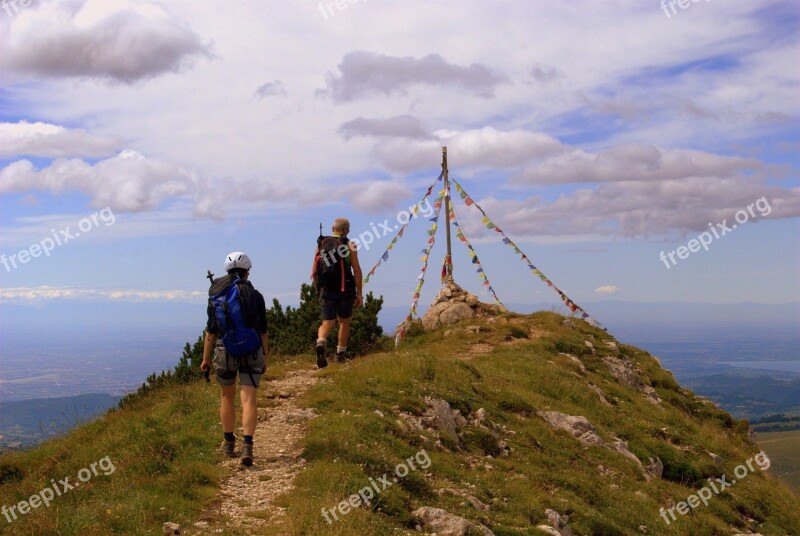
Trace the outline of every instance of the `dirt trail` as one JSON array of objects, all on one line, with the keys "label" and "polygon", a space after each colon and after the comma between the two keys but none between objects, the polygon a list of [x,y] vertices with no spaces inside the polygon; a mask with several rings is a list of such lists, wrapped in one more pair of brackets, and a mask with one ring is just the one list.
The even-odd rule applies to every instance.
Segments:
[{"label": "dirt trail", "polygon": [[[237,458],[221,462],[234,472],[222,483],[219,496],[221,500],[209,513],[226,515],[231,521],[225,525],[225,532],[256,532],[258,528],[279,523],[285,515],[284,509],[273,504],[274,499],[293,487],[293,481],[306,462],[301,456],[299,441],[305,435],[305,423],[316,414],[313,410],[298,407],[296,400],[320,381],[313,369],[288,372],[283,378],[263,383],[261,389],[278,404],[274,407],[258,408],[258,423],[254,437],[254,464],[248,468],[241,467]],[[219,526],[211,528],[204,522],[200,522],[187,529],[186,534],[206,534],[221,533]],[[241,447],[237,441],[237,451]]]}]

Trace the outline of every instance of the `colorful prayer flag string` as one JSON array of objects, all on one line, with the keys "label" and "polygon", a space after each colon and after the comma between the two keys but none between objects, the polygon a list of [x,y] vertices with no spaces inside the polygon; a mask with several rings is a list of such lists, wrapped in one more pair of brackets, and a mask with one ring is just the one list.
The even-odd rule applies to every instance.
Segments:
[{"label": "colorful prayer flag string", "polygon": [[[403,225],[390,243],[383,255],[379,259],[378,261],[367,274],[364,280],[364,284],[366,285],[382,262],[388,262],[388,253],[403,235],[405,229],[413,218],[412,218]],[[415,216],[419,208],[419,207],[431,194],[438,181],[442,180],[443,176],[443,173],[440,174],[431,186],[427,190],[422,199],[415,205],[411,209],[411,213]],[[437,201],[441,207],[441,197]]]},{"label": "colorful prayer flag string", "polygon": [[471,262],[476,265],[476,272],[482,281],[482,285],[486,287],[491,293],[496,303],[502,307],[505,307],[499,299],[490,283],[480,262],[476,252],[464,233],[452,202],[450,205],[450,219],[454,220],[454,225],[456,228],[456,236],[469,250],[469,254],[471,258]]},{"label": "colorful prayer flag string", "polygon": [[[489,230],[493,230],[501,234],[503,238],[502,242],[513,248],[516,253],[521,255],[521,260],[526,263],[532,273],[538,277],[550,287],[553,288],[562,300],[567,308],[574,313],[580,312],[580,317],[593,325],[596,325],[605,330],[606,328],[573,301],[564,293],[546,276],[538,269],[520,249],[502,230],[499,226],[495,225],[482,208],[476,203],[472,199],[465,191],[461,185],[453,177],[448,178],[454,185],[467,206],[472,205],[480,211],[482,215],[481,221]],[[458,237],[460,232],[463,237],[463,232],[459,226],[456,234]],[[462,240],[460,236],[459,239],[466,243],[466,236]],[[475,263],[476,256],[473,260]]]},{"label": "colorful prayer flag string", "polygon": [[[418,282],[414,292],[410,311],[406,318],[396,329],[395,345],[397,346],[405,337],[406,330],[413,318],[417,313],[417,307],[419,299],[424,283],[424,278],[429,262],[431,252],[435,244],[435,235],[438,224],[434,221],[429,232],[430,238],[428,243],[428,247],[421,251],[423,255],[420,260],[423,264],[421,271],[417,278]],[[436,214],[437,220],[441,209],[441,203],[442,195],[436,200],[439,207]]]}]

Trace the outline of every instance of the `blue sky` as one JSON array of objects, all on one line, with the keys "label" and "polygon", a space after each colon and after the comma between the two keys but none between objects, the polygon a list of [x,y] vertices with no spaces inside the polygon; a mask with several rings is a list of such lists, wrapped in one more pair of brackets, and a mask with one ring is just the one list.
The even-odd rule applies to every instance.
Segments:
[{"label": "blue sky", "polygon": [[[225,253],[244,250],[254,259],[253,280],[265,295],[292,304],[308,275],[318,224],[349,216],[353,238],[413,205],[439,173],[442,146],[448,146],[450,172],[547,276],[580,305],[611,299],[640,302],[781,303],[800,300],[800,182],[798,178],[798,8],[795,2],[698,2],[666,14],[657,1],[587,2],[351,2],[327,5],[319,2],[138,2],[123,0],[4,3],[0,13],[0,250],[6,259],[82,224],[86,232],[23,264],[0,266],[0,305],[38,307],[44,320],[57,302],[59,314],[71,303],[204,303],[207,268],[219,273]],[[516,304],[560,301],[481,221],[477,210],[458,204],[459,215],[501,300]],[[414,221],[366,288],[385,296],[388,307],[410,304],[430,221]],[[751,204],[746,222],[667,269],[658,254],[677,250],[724,220],[729,225]],[[455,242],[457,281],[489,301],[461,245]],[[421,304],[426,305],[438,287],[444,240],[440,232]],[[360,253],[365,271],[375,264],[392,238],[386,235]]]}]

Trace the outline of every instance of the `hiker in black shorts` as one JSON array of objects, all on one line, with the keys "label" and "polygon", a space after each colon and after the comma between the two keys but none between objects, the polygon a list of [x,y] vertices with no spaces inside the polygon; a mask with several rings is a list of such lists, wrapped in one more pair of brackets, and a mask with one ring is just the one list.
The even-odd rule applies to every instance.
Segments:
[{"label": "hiker in black shorts", "polygon": [[339,326],[336,356],[337,362],[344,362],[348,343],[350,327],[350,319],[354,307],[360,307],[363,301],[362,290],[362,275],[355,246],[347,237],[350,230],[350,222],[344,218],[337,218],[332,227],[332,237],[319,236],[312,276],[321,304],[322,322],[319,328],[316,345],[317,367],[322,368],[328,365],[324,354],[327,340],[336,320]]},{"label": "hiker in black shorts", "polygon": [[214,285],[225,288],[228,279],[232,282],[237,276],[240,282],[236,285],[239,295],[240,313],[246,327],[250,332],[251,339],[255,338],[255,350],[242,357],[233,357],[222,343],[223,338],[215,307],[210,299],[208,307],[208,318],[205,336],[203,358],[201,368],[204,372],[214,366],[217,381],[221,388],[220,417],[224,435],[223,452],[227,457],[235,457],[235,386],[238,373],[241,388],[243,443],[240,460],[242,465],[249,466],[253,460],[253,438],[257,421],[257,389],[262,375],[265,370],[265,355],[267,348],[267,328],[265,303],[262,294],[253,287],[248,278],[252,264],[248,256],[241,252],[234,252],[227,256],[225,262],[225,269],[228,275],[214,281],[210,294],[214,294]]}]

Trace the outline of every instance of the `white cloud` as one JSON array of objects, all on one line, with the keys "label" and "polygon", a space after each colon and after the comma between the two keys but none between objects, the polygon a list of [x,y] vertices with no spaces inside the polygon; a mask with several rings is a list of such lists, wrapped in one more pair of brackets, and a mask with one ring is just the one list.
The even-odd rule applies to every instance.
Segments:
[{"label": "white cloud", "polygon": [[594,293],[599,294],[608,294],[608,295],[617,293],[620,289],[614,285],[605,285],[599,287],[594,290]]},{"label": "white cloud", "polygon": [[488,125],[487,127],[456,132],[440,131],[435,132],[436,140],[383,139],[375,145],[374,152],[384,165],[390,169],[403,172],[434,167],[439,160],[442,146],[446,145],[453,164],[458,167],[496,167],[505,168],[517,166],[538,158],[562,152],[563,147],[558,140],[548,135],[519,129],[504,132]]},{"label": "white cloud", "polygon": [[679,149],[665,150],[652,145],[636,144],[624,144],[593,154],[578,150],[558,155],[528,167],[518,176],[514,180],[519,183],[542,184],[555,183],[581,183],[635,181],[665,181],[684,178],[713,178],[760,171],[765,167],[758,159],[722,156],[702,151]]},{"label": "white cloud", "polygon": [[345,55],[338,67],[340,75],[328,74],[326,94],[331,96],[334,102],[345,102],[375,95],[391,95],[397,93],[404,94],[411,86],[419,85],[460,88],[476,96],[485,97],[493,97],[496,86],[505,82],[505,77],[497,74],[484,65],[476,63],[466,66],[451,64],[438,54],[430,54],[418,59],[411,57],[397,57],[365,51],[355,51]]},{"label": "white cloud", "polygon": [[361,117],[354,119],[342,124],[339,128],[338,132],[345,140],[349,140],[355,137],[370,136],[379,137],[394,137],[418,139],[430,138],[431,136],[423,127],[420,120],[410,115],[403,115],[384,119],[368,119]]},{"label": "white cloud", "polygon": [[0,122],[0,157],[30,156],[43,157],[98,157],[109,156],[121,148],[120,140],[112,138],[93,135],[82,129],[73,129],[47,123],[40,122],[30,123],[24,120],[16,123]]},{"label": "white cloud", "polygon": [[12,163],[0,170],[0,194],[36,190],[57,194],[64,191],[79,191],[91,197],[93,207],[110,207],[116,211],[139,211],[156,209],[165,200],[194,194],[199,181],[197,175],[179,166],[147,158],[134,151],[126,150],[113,157],[91,164],[79,159],[57,159],[43,169],[37,170],[29,160],[20,160]]},{"label": "white cloud", "polygon": [[379,213],[396,207],[401,200],[408,198],[413,195],[413,191],[406,186],[388,181],[372,181],[367,183],[353,186],[345,189],[344,193],[350,200],[354,207],[361,211],[368,213]]},{"label": "white cloud", "polygon": [[279,80],[275,80],[263,84],[257,88],[254,95],[260,98],[263,98],[271,96],[286,97],[287,93],[282,82]]},{"label": "white cloud", "polygon": [[207,298],[207,292],[195,291],[173,290],[148,291],[144,290],[116,290],[69,287],[61,287],[42,286],[34,287],[0,288],[0,302],[30,302],[60,300],[92,300],[142,302],[184,301],[197,302]]},{"label": "white cloud", "polygon": [[[25,169],[25,160],[10,165],[0,172],[0,192],[38,189],[56,194],[77,189],[92,198],[93,205],[113,204],[115,210],[153,210],[174,201],[193,204],[195,214],[220,218],[231,211],[277,205],[311,207],[350,199],[360,209],[388,205],[413,178],[369,187],[378,167],[397,173],[438,171],[442,145],[448,145],[452,173],[498,170],[478,195],[507,195],[505,176],[517,176],[512,199],[497,202],[525,233],[541,231],[600,239],[705,225],[704,214],[720,214],[767,194],[775,198],[775,214],[793,214],[796,195],[773,184],[763,189],[766,164],[731,147],[755,147],[749,141],[785,138],[777,113],[797,118],[800,102],[793,96],[797,85],[794,41],[774,39],[779,28],[764,23],[764,15],[782,5],[768,0],[758,6],[737,2],[710,5],[669,21],[654,7],[631,3],[613,6],[598,2],[508,3],[502,11],[488,3],[468,2],[456,13],[436,1],[410,8],[399,2],[365,4],[327,21],[309,3],[261,4],[227,3],[225,9],[209,9],[204,3],[168,1],[158,4],[105,0],[84,3],[45,3],[22,12],[0,30],[4,63],[7,50],[18,59],[28,45],[50,72],[61,70],[59,50],[40,44],[48,39],[63,44],[88,37],[111,47],[98,53],[96,67],[77,67],[68,57],[64,69],[124,81],[126,76],[140,79],[128,61],[138,57],[151,57],[149,44],[133,47],[137,53],[118,58],[125,36],[154,33],[151,43],[167,43],[164,62],[142,61],[146,73],[170,72],[175,62],[173,43],[214,43],[215,61],[201,61],[178,76],[150,78],[147,84],[101,84],[50,77],[29,79],[3,72],[3,99],[17,116],[66,125],[70,136],[89,131],[100,139],[126,139],[126,147],[146,156],[141,163],[125,166],[117,156],[97,163],[68,159]],[[337,106],[330,99],[315,98],[314,93],[332,72],[329,89]],[[562,44],[564,35],[580,36],[582,53]],[[175,60],[185,66],[184,60],[203,56],[204,44]],[[535,43],[530,41],[529,19],[541,21]],[[291,98],[254,98],[254,89],[268,97],[276,97],[291,88]],[[742,190],[739,196],[713,194],[718,188]],[[549,187],[586,181],[587,189]],[[491,41],[484,38],[487,28],[503,28]],[[128,168],[126,178],[113,178],[118,168]],[[67,150],[88,150],[93,146],[65,145]],[[281,50],[308,50],[302,57]],[[626,41],[608,39],[608,35],[626,35]],[[359,48],[375,52],[353,51],[353,35]]]},{"label": "white cloud", "polygon": [[179,72],[187,68],[189,60],[198,55],[208,55],[208,47],[201,42],[200,37],[182,21],[177,19],[157,4],[118,0],[89,0],[76,10],[74,3],[48,2],[22,10],[12,21],[5,40],[0,66],[8,70],[50,77],[95,77],[128,84],[170,72]]},{"label": "white cloud", "polygon": [[593,240],[600,240],[604,237],[646,237],[705,230],[710,222],[732,221],[734,214],[763,197],[770,203],[771,210],[762,215],[757,211],[753,223],[767,219],[792,218],[800,216],[800,188],[783,188],[768,186],[762,182],[735,177],[731,178],[697,178],[668,181],[632,181],[602,184],[595,189],[583,188],[549,201],[537,196],[521,200],[502,200],[492,197],[478,201],[489,214],[494,214],[497,222],[506,231],[517,236],[544,237],[567,237],[577,235],[593,235]]}]

